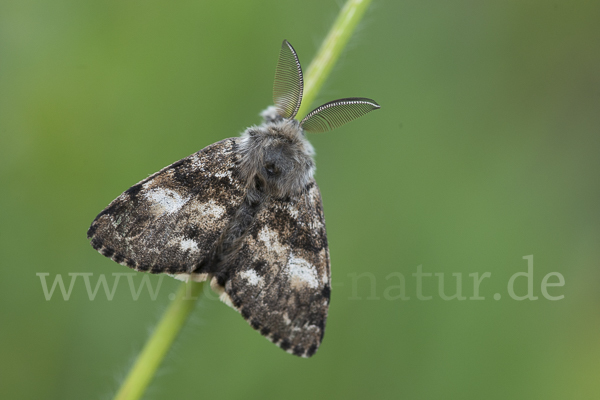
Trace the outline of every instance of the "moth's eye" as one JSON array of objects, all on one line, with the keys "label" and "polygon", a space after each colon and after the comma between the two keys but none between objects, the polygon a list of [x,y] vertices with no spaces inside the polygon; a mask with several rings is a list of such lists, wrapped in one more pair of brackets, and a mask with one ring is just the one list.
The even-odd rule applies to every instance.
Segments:
[{"label": "moth's eye", "polygon": [[268,176],[270,177],[274,177],[280,174],[280,171],[278,167],[273,163],[266,163],[265,166],[265,170]]}]

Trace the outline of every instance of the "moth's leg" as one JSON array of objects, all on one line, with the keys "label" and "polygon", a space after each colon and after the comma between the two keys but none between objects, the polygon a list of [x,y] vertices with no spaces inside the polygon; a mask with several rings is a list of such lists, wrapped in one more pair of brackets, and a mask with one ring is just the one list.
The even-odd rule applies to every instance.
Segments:
[{"label": "moth's leg", "polygon": [[265,123],[270,123],[280,121],[283,119],[278,113],[277,108],[274,106],[269,106],[268,108],[264,110],[260,113],[261,117],[263,117]]}]

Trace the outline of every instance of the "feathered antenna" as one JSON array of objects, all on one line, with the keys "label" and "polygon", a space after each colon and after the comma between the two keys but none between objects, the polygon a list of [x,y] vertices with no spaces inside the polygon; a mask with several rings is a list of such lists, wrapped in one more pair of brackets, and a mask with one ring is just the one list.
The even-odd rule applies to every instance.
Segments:
[{"label": "feathered antenna", "polygon": [[[283,40],[278,61],[273,88],[273,100],[279,116],[286,119],[294,119],[301,105],[304,83],[302,69],[296,52],[288,40]],[[373,99],[356,97],[340,99],[323,104],[309,113],[300,123],[304,131],[311,133],[318,133],[332,130],[365,114],[380,107]]]},{"label": "feathered antenna", "polygon": [[335,100],[324,104],[311,111],[300,123],[304,131],[311,133],[320,133],[332,130],[341,126],[346,123],[366,114],[370,111],[381,108],[374,100],[366,98],[356,98],[347,98]]},{"label": "feathered antenna", "polygon": [[280,116],[287,119],[291,119],[295,117],[300,107],[304,86],[302,70],[297,54],[289,42],[285,39],[282,44],[276,71],[273,89],[273,100]]}]

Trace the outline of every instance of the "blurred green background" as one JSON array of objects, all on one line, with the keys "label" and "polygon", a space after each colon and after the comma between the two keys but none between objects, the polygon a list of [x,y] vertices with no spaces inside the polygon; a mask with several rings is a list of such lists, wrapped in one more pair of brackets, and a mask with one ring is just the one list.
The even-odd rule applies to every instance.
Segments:
[{"label": "blurred green background", "polygon": [[[318,354],[308,361],[286,354],[253,331],[237,313],[212,298],[202,299],[150,388],[146,399],[186,398],[485,399],[597,399],[600,395],[600,315],[599,311],[600,203],[600,1],[374,1],[314,105],[340,97],[367,96],[380,102],[382,109],[330,133],[309,137],[317,150],[317,179],[323,195],[330,245],[334,286],[326,336]],[[0,1],[0,251],[4,276],[0,281],[0,397],[7,399],[110,399],[179,283],[166,277],[154,302],[146,291],[134,302],[124,277],[111,302],[102,291],[90,302],[81,277],[67,302],[58,291],[46,302],[38,273],[48,273],[49,285],[57,274],[91,273],[94,286],[98,275],[130,271],[93,251],[85,237],[90,221],[117,195],[151,173],[214,142],[237,134],[260,121],[258,113],[271,103],[272,80],[282,38],[294,44],[305,70],[343,3],[313,0],[248,2],[58,1]],[[453,274],[462,273],[462,295],[473,297],[473,273],[492,274],[481,283],[480,294],[485,300],[442,300],[437,277],[424,278],[423,291],[431,300],[417,300],[414,274],[420,264],[424,272],[443,274],[447,295],[456,292]],[[534,255],[533,290],[537,300],[512,300],[506,289],[511,275],[527,270],[527,255]],[[541,293],[541,281],[550,271],[564,275],[565,285],[547,290],[563,300],[549,301]],[[389,298],[398,282],[397,272],[405,276],[407,300]],[[526,294],[526,278],[517,278],[516,294]]]}]

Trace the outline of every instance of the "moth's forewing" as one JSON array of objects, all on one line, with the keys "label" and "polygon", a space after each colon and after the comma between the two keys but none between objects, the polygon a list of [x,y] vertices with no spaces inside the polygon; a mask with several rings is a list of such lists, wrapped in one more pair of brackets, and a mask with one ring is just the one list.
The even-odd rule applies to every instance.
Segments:
[{"label": "moth's forewing", "polygon": [[222,140],[165,168],[135,185],[119,196],[95,218],[88,232],[92,246],[101,253],[119,263],[140,271],[175,274],[190,273],[204,261],[214,247],[215,242],[228,224],[246,195],[245,190],[237,175],[237,164],[239,156],[236,150],[238,138]]},{"label": "moth's forewing", "polygon": [[217,276],[234,306],[250,324],[277,345],[290,353],[308,358],[315,353],[323,338],[330,296],[330,262],[321,197],[317,184],[313,180],[302,195],[292,199],[272,200],[259,211],[248,233],[244,238],[240,249],[224,271],[222,276]]}]

